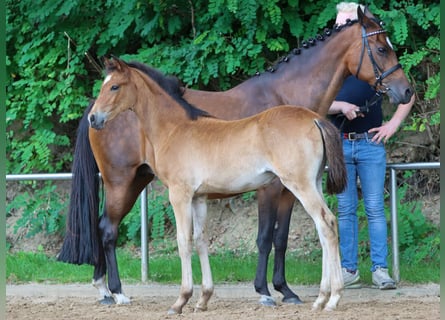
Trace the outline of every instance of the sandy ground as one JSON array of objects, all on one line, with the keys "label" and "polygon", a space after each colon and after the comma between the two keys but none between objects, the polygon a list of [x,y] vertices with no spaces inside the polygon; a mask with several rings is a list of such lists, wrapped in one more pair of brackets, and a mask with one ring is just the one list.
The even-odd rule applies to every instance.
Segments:
[{"label": "sandy ground", "polygon": [[[135,319],[139,320],[148,319],[152,320],[165,319],[223,320],[238,319],[248,320],[259,319],[339,319],[343,320],[390,319],[440,319],[440,288],[438,284],[415,285],[404,285],[402,273],[402,282],[397,290],[383,291],[370,288],[353,289],[345,290],[337,310],[329,313],[311,311],[311,306],[318,294],[318,286],[291,286],[305,303],[301,305],[285,305],[280,302],[281,296],[277,293],[273,293],[278,303],[277,307],[263,307],[258,304],[259,297],[255,292],[251,283],[216,285],[214,295],[209,303],[209,311],[194,314],[193,307],[201,290],[198,285],[191,300],[184,309],[182,315],[167,316],[167,311],[177,298],[179,291],[179,285],[161,285],[157,284],[131,285],[123,284],[123,289],[126,295],[131,297],[132,303],[128,305],[115,305],[107,306],[99,304],[99,298],[97,290],[89,284],[51,285],[42,284],[6,285],[6,319],[49,320],[75,319],[116,320]],[[210,204],[208,225],[210,237],[210,252],[222,249],[240,252],[257,252],[255,241],[258,222],[256,200],[249,206],[238,198],[229,200],[215,201]],[[290,226],[288,253],[308,254],[313,250],[319,248],[318,238],[313,223],[296,203]],[[60,242],[44,238],[28,238],[9,232],[9,238],[14,250],[36,251],[39,244],[54,255],[60,247]],[[438,204],[431,212],[439,220]],[[13,226],[15,221],[10,221],[6,225]],[[9,219],[18,219],[13,216]]]},{"label": "sandy ground", "polygon": [[265,307],[258,304],[258,296],[249,282],[235,285],[216,285],[214,295],[210,301],[208,311],[199,313],[193,311],[199,292],[199,285],[195,288],[193,297],[185,307],[182,315],[167,315],[167,310],[174,302],[179,291],[179,286],[154,284],[140,285],[124,285],[125,293],[133,299],[131,305],[115,305],[107,306],[99,304],[97,290],[90,285],[48,285],[42,284],[10,285],[6,286],[6,319],[54,320],[67,319],[105,319],[109,320],[130,318],[131,319],[212,319],[217,320],[240,319],[246,320],[255,319],[378,319],[440,319],[440,286],[436,284],[409,286],[400,285],[398,289],[385,291],[364,287],[360,289],[346,289],[337,310],[333,312],[313,312],[310,307],[318,294],[318,286],[298,286],[292,287],[305,303],[301,305],[285,305],[281,303],[279,294],[273,294],[278,303],[277,307]]}]

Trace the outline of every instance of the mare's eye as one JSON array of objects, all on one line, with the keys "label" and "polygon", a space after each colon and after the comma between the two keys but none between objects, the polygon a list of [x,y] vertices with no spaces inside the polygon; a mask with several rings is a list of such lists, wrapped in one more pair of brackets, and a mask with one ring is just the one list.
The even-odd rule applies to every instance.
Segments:
[{"label": "mare's eye", "polygon": [[110,89],[110,91],[117,91],[119,88],[119,86],[117,85],[112,85]]},{"label": "mare's eye", "polygon": [[378,50],[379,53],[382,54],[386,54],[387,53],[387,49],[384,47],[379,47]]}]

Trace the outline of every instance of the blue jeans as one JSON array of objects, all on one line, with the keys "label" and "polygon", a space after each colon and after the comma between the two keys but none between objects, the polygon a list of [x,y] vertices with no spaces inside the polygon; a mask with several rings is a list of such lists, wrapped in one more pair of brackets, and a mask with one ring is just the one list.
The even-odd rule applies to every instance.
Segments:
[{"label": "blue jeans", "polygon": [[351,141],[343,138],[343,148],[347,172],[347,186],[344,192],[337,195],[338,199],[338,220],[340,244],[341,260],[342,267],[355,272],[358,268],[358,223],[357,210],[358,202],[357,179],[360,180],[361,188],[364,201],[365,211],[367,216],[370,244],[370,251],[372,264],[371,271],[375,271],[376,267],[380,267],[387,268],[387,224],[384,211],[384,186],[386,166],[386,152],[383,143],[378,144],[366,139]]}]

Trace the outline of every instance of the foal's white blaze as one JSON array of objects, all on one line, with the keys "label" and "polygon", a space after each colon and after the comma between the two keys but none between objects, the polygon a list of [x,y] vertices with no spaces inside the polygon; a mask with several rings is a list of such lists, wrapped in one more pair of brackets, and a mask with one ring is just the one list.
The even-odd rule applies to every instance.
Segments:
[{"label": "foal's white blaze", "polygon": [[104,84],[105,84],[111,80],[112,75],[110,74],[108,75],[107,75],[103,83]]}]

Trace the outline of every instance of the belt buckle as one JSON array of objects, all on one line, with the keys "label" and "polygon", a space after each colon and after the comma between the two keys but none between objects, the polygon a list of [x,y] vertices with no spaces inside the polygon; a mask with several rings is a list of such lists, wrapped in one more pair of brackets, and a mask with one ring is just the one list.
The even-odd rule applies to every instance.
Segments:
[{"label": "belt buckle", "polygon": [[357,138],[354,138],[351,136],[356,134],[356,132],[349,132],[348,135],[348,140],[353,141],[357,140],[355,139]]}]

